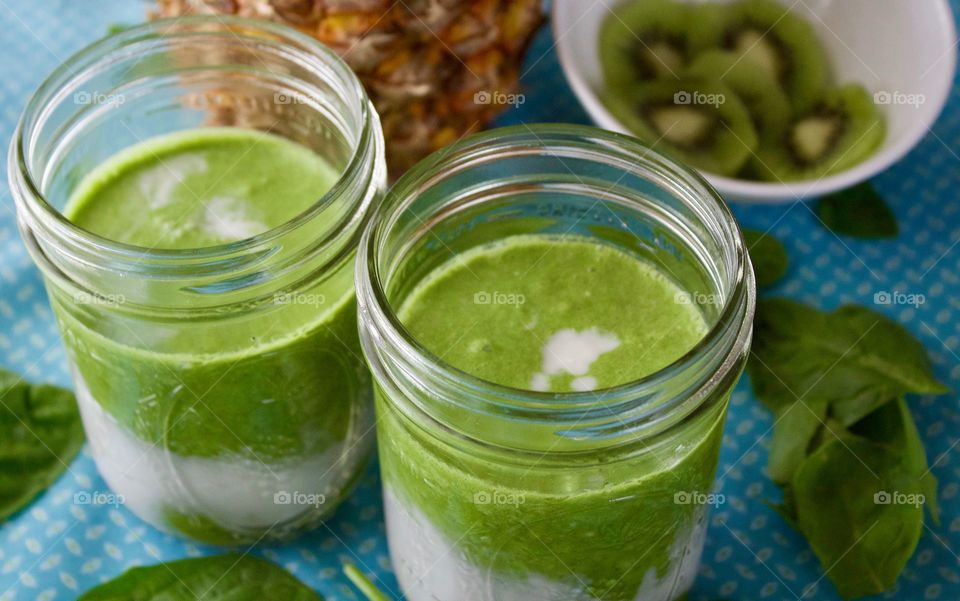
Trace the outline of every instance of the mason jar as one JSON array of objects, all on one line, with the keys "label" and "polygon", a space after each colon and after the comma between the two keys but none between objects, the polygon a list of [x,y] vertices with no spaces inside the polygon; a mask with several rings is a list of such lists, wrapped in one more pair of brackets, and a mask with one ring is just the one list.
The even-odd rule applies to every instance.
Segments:
[{"label": "mason jar", "polygon": [[[405,597],[414,601],[607,600],[668,601],[686,593],[694,579],[704,542],[708,507],[720,498],[712,490],[729,396],[748,355],[755,300],[753,271],[739,230],[725,203],[701,177],[622,135],[582,126],[535,125],[494,130],[465,140],[429,157],[394,184],[366,232],[356,264],[361,343],[374,376],[384,502],[391,559]],[[528,235],[572,236],[617,249],[659,270],[682,291],[675,302],[694,303],[706,322],[706,332],[689,352],[646,377],[601,390],[541,392],[496,384],[453,366],[411,334],[397,310],[435,269],[482,246]]]},{"label": "mason jar", "polygon": [[[66,349],[87,438],[100,473],[123,504],[152,525],[206,542],[226,544],[284,538],[317,524],[343,499],[359,476],[373,446],[372,394],[357,335],[353,273],[357,244],[370,210],[385,190],[384,146],[378,117],[356,77],[334,53],[308,37],[273,23],[232,18],[195,17],[145,24],[97,42],[70,58],[41,85],[26,108],[11,144],[9,171],[22,236],[43,277]],[[116,242],[75,225],[63,211],[85,176],[116,154],[145,140],[200,128],[265,131],[307,148],[333,168],[334,183],[292,219],[256,235],[200,248],[153,248]]]}]

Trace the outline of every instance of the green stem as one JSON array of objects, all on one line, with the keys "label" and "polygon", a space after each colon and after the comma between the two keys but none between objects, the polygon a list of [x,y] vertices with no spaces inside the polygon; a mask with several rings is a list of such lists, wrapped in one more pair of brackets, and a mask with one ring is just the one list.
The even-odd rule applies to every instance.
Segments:
[{"label": "green stem", "polygon": [[361,592],[370,601],[390,601],[386,595],[365,575],[352,563],[344,563],[343,568],[343,572],[347,577]]}]

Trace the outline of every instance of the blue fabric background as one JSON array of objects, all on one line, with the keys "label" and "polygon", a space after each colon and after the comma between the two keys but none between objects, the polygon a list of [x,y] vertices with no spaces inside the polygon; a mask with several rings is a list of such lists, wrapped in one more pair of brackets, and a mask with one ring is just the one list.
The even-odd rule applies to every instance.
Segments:
[{"label": "blue fabric background", "polygon": [[[777,206],[735,206],[743,225],[770,231],[786,242],[793,262],[787,279],[774,292],[829,309],[848,301],[873,306],[874,295],[882,291],[924,294],[927,302],[917,307],[882,305],[876,308],[905,324],[929,349],[939,378],[960,390],[960,95],[955,84],[949,105],[934,129],[907,158],[874,180],[900,219],[901,235],[894,241],[868,242],[837,238],[819,225],[807,203]],[[779,491],[764,475],[772,421],[742,381],[733,396],[718,476],[718,488],[727,502],[713,513],[703,565],[690,601],[719,599],[796,601],[811,586],[808,598],[831,601],[839,598],[803,539],[790,529],[765,502],[779,499]],[[71,465],[69,471],[28,509],[0,527],[0,601],[72,599],[90,587],[135,565],[218,552],[216,548],[188,543],[157,532],[123,508],[74,504],[77,491],[107,491],[86,451]],[[48,72],[81,46],[105,34],[108,23],[141,21],[146,4],[125,0],[0,0],[0,140],[4,149],[28,95]],[[960,601],[960,410],[955,392],[938,398],[914,397],[909,400],[940,485],[941,526],[927,525],[918,549],[893,592],[877,598]],[[293,543],[254,551],[279,563],[333,601],[359,599],[340,572],[341,561],[350,560],[377,577],[385,590],[400,598],[387,556],[376,466],[372,466],[358,490],[329,524]],[[12,200],[4,183],[0,185],[0,365],[29,374],[29,378],[69,385],[64,354],[38,273],[29,260],[15,228]],[[549,30],[545,27],[531,48],[524,77],[526,102],[501,117],[501,124],[546,121],[589,122],[567,85],[557,63]],[[952,0],[955,13],[960,13],[960,0]]]}]

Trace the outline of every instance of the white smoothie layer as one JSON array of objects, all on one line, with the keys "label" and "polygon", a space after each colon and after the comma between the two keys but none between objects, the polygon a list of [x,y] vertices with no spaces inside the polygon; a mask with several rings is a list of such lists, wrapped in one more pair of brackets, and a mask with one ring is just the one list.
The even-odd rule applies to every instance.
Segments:
[{"label": "white smoothie layer", "polygon": [[[584,586],[571,574],[570,582],[557,582],[532,573],[522,580],[514,574],[500,574],[471,562],[418,508],[403,500],[385,483],[383,489],[385,517],[391,561],[405,598],[410,601],[600,601],[584,591]],[[671,601],[688,590],[694,581],[705,541],[706,529],[706,515],[705,511],[694,526],[690,538],[678,537],[671,554],[676,560],[668,573],[659,579],[654,568],[649,569],[633,601]]]},{"label": "white smoothie layer", "polygon": [[75,374],[76,397],[93,456],[99,471],[115,494],[122,496],[122,503],[142,519],[170,531],[165,512],[172,510],[187,515],[203,514],[226,529],[242,532],[262,530],[296,520],[310,514],[325,513],[324,503],[336,503],[358,464],[366,455],[372,441],[336,443],[320,454],[268,463],[237,456],[230,458],[195,457],[185,456],[143,441],[110,416],[93,397],[82,378]]}]

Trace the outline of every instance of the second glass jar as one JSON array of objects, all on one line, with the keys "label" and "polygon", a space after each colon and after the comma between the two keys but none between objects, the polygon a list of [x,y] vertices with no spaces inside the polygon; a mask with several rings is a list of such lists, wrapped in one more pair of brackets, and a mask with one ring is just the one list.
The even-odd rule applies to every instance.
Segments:
[{"label": "second glass jar", "polygon": [[[356,269],[362,343],[377,386],[378,434],[389,545],[400,585],[410,601],[511,601],[548,600],[669,601],[683,595],[693,583],[704,541],[707,513],[730,391],[741,373],[748,353],[755,296],[751,265],[736,224],[722,200],[699,176],[657,155],[630,138],[596,129],[572,126],[533,126],[495,130],[463,141],[423,161],[392,188],[362,241]],[[576,392],[539,392],[499,385],[452,366],[411,334],[398,314],[430,274],[473,251],[514,237],[569,236],[612,248],[658,270],[683,291],[674,302],[696,304],[708,331],[694,348],[665,367],[641,379],[605,389]],[[498,302],[484,296],[460,301],[463,305]]]}]

